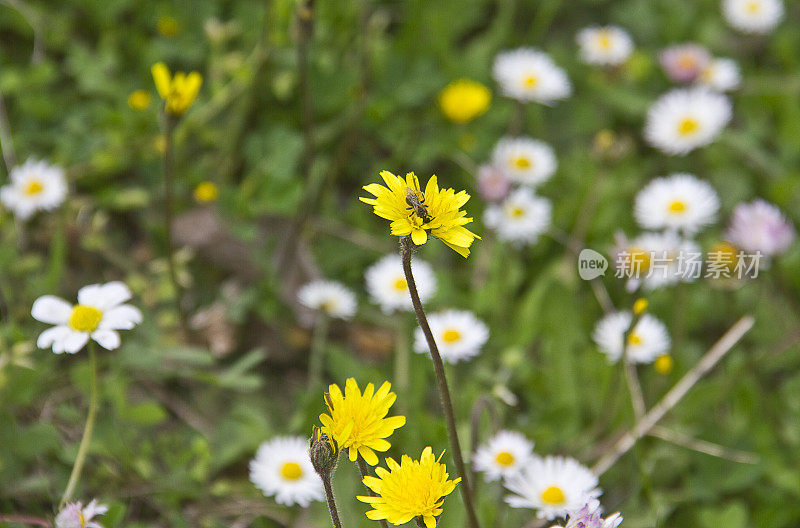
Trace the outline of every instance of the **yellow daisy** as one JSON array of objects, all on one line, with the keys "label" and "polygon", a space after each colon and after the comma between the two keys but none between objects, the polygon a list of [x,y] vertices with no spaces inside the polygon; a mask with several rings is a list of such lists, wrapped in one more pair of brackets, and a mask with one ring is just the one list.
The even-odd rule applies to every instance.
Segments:
[{"label": "yellow daisy", "polygon": [[378,458],[374,451],[385,452],[392,446],[386,439],[397,429],[406,423],[406,418],[402,416],[385,417],[396,398],[396,394],[390,392],[391,384],[385,381],[376,393],[373,383],[367,384],[362,394],[354,378],[349,378],[346,382],[344,395],[337,384],[331,384],[325,396],[329,414],[321,414],[319,418],[322,425],[322,432],[335,441],[342,450],[348,449],[350,461],[355,461],[359,454],[369,464],[375,466],[378,462]]},{"label": "yellow daisy", "polygon": [[408,522],[417,517],[422,517],[426,528],[436,528],[436,517],[442,513],[443,498],[452,492],[461,479],[449,480],[445,465],[434,457],[431,447],[425,447],[418,462],[403,454],[400,465],[390,457],[385,460],[389,470],[379,467],[375,469],[377,477],[365,476],[362,482],[378,496],[357,496],[358,500],[369,504],[374,508],[365,514],[372,520],[384,519],[395,525],[400,525]]},{"label": "yellow daisy", "polygon": [[159,62],[152,66],[151,70],[154,80],[155,85],[160,96],[166,103],[165,107],[167,114],[178,115],[182,115],[194,102],[199,92],[202,82],[202,76],[197,72],[192,72],[188,74],[182,72],[178,72],[172,77],[168,68],[164,63]]},{"label": "yellow daisy", "polygon": [[473,221],[472,217],[466,217],[466,211],[459,209],[469,200],[470,195],[463,191],[456,193],[454,189],[439,189],[435,175],[430,177],[423,193],[417,176],[413,172],[406,175],[405,180],[387,171],[380,172],[386,186],[375,183],[364,186],[364,189],[376,198],[358,198],[363,202],[373,206],[373,212],[378,216],[391,221],[391,234],[402,237],[410,235],[414,244],[422,245],[427,242],[429,234],[440,239],[453,250],[466,258],[469,254],[469,248],[473,240],[481,238],[463,226]]},{"label": "yellow daisy", "polygon": [[440,92],[438,101],[442,113],[450,120],[457,123],[466,123],[481,115],[488,109],[491,99],[491,91],[481,83],[466,79],[460,79],[450,83]]}]

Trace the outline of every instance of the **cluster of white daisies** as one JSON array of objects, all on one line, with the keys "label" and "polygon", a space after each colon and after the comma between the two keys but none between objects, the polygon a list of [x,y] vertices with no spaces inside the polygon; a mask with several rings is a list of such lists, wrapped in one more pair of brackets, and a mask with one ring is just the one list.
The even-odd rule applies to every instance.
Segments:
[{"label": "cluster of white daisies", "polygon": [[[476,471],[482,472],[487,482],[502,481],[503,486],[510,492],[504,499],[511,507],[534,509],[538,518],[552,520],[556,518],[585,516],[598,519],[600,512],[598,497],[603,493],[598,486],[598,479],[591,470],[573,459],[559,456],[538,456],[533,451],[534,444],[521,433],[514,431],[502,430],[476,448],[472,462]],[[598,528],[617,527],[623,519],[617,513],[605,520],[610,524],[600,524]]]},{"label": "cluster of white daisies", "polygon": [[[428,321],[443,360],[451,364],[470,359],[479,354],[489,337],[488,327],[470,311],[447,309],[428,314]],[[387,255],[380,259],[365,271],[366,289],[372,302],[378,305],[385,314],[414,311],[412,305],[401,259],[398,255]],[[324,280],[309,282],[298,290],[298,298],[301,304],[333,318],[349,319],[355,315],[358,303],[355,292],[338,282]],[[428,263],[415,259],[412,264],[415,281],[420,298],[423,303],[434,297],[437,286],[436,276]],[[428,347],[421,329],[417,328],[414,337],[414,350],[419,353],[428,353]]]}]

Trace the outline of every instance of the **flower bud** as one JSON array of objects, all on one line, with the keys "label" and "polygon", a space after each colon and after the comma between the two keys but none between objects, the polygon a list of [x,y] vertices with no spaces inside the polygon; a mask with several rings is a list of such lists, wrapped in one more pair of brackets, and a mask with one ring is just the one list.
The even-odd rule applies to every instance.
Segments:
[{"label": "flower bud", "polygon": [[313,426],[310,442],[309,454],[312,465],[317,473],[323,478],[330,478],[335,470],[338,461],[339,449],[338,444],[321,431],[318,427]]}]

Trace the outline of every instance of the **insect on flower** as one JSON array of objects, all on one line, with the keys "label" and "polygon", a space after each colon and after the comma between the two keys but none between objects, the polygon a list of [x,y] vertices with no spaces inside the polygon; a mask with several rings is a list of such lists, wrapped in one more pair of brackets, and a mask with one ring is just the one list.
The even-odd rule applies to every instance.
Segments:
[{"label": "insect on flower", "polygon": [[416,214],[419,217],[425,222],[430,221],[430,216],[426,207],[419,198],[416,191],[410,187],[406,187],[406,203],[410,206],[406,209],[412,209]]}]

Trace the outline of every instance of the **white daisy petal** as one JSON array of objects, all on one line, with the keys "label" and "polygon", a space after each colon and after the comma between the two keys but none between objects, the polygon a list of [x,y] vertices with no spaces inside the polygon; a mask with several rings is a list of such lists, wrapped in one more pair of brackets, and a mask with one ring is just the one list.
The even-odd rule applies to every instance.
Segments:
[{"label": "white daisy petal", "polygon": [[50,295],[46,295],[37,299],[32,306],[31,313],[32,317],[37,320],[44,323],[59,325],[64,324],[68,321],[74,307],[66,301],[58,297]]},{"label": "white daisy petal", "polygon": [[[72,354],[76,353],[84,347],[88,341],[90,336],[87,332],[81,332],[70,329],[69,333],[64,336],[61,346],[64,352]],[[55,350],[55,343],[54,348]]]},{"label": "white daisy petal", "polygon": [[[46,349],[54,346],[54,344],[63,342],[71,332],[70,328],[62,325],[50,328],[42,332],[37,339],[37,345],[39,348]],[[62,353],[64,348],[59,347]]]},{"label": "white daisy petal", "polygon": [[121,343],[120,336],[116,331],[107,329],[102,329],[94,331],[91,335],[91,338],[107,350],[113,350],[119,347]]},{"label": "white daisy petal", "polygon": [[98,327],[102,329],[119,330],[126,330],[131,329],[142,322],[142,315],[140,310],[130,305],[121,305],[113,308],[103,314],[103,318]]},{"label": "white daisy petal", "polygon": [[103,311],[109,310],[121,304],[130,299],[132,295],[129,288],[123,283],[118,281],[115,281],[104,284],[96,284],[87,286],[81,289],[78,293],[78,300],[79,304],[95,307]]},{"label": "white daisy petal", "polygon": [[496,145],[492,153],[492,163],[510,180],[517,183],[535,186],[547,181],[555,172],[557,165],[556,157],[553,149],[546,143],[527,137],[507,137],[500,140]]},{"label": "white daisy petal", "polygon": [[308,440],[303,437],[284,436],[275,438],[260,445],[254,459],[249,463],[250,481],[267,496],[274,497],[277,503],[289,506],[296,504],[306,508],[312,501],[322,501],[324,497],[322,481],[314,470],[308,454]]},{"label": "white daisy petal", "polygon": [[651,314],[644,314],[628,337],[627,345],[623,347],[624,336],[630,327],[633,315],[629,312],[617,312],[606,315],[597,324],[592,335],[595,342],[611,363],[616,363],[625,353],[630,363],[651,363],[660,356],[669,352],[671,342],[669,334],[665,325]]},{"label": "white daisy petal", "polygon": [[580,47],[580,55],[583,61],[589,64],[608,66],[616,66],[621,64],[629,58],[633,51],[633,41],[627,32],[617,26],[606,26],[604,27],[591,27],[583,29],[577,34],[576,39]]}]

